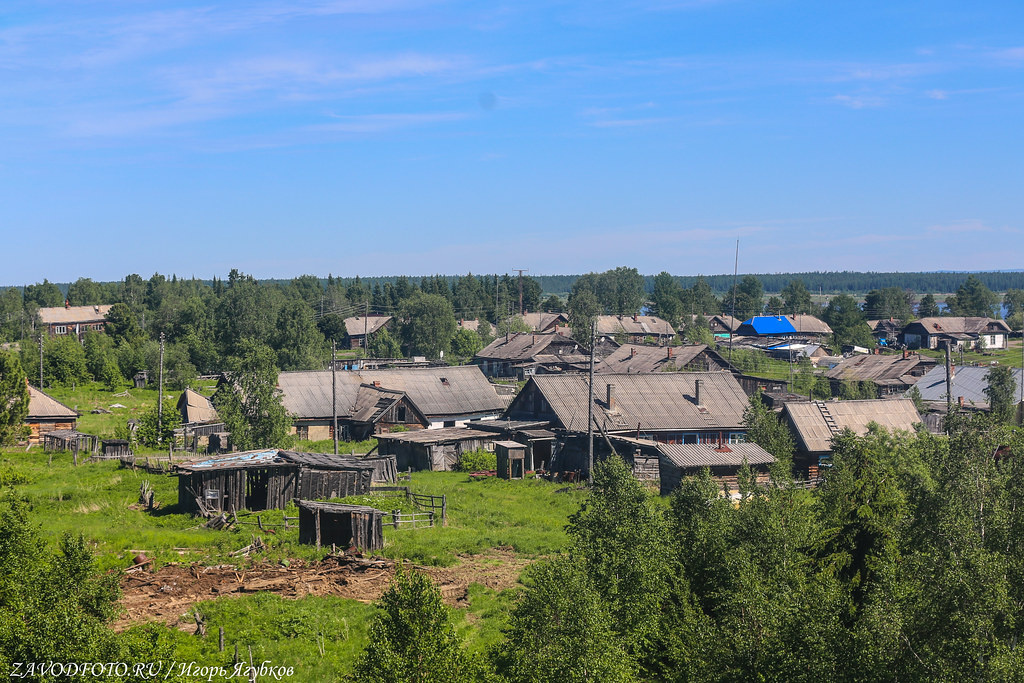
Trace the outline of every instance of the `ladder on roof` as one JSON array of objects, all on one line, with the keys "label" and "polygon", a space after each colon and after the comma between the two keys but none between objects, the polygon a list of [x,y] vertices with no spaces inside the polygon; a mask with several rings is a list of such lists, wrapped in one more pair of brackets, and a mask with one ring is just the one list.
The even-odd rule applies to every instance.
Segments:
[{"label": "ladder on roof", "polygon": [[831,433],[834,436],[838,435],[841,431],[827,405],[825,401],[814,401]]},{"label": "ladder on roof", "polygon": [[699,414],[707,427],[720,427],[719,423],[706,407],[698,406],[697,409]]}]

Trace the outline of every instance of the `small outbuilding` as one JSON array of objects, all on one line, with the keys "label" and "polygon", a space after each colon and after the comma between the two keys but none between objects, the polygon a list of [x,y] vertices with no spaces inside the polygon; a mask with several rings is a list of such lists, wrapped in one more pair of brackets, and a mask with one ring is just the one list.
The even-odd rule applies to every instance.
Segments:
[{"label": "small outbuilding", "polygon": [[202,513],[213,511],[284,509],[289,501],[296,498],[335,498],[367,494],[377,465],[353,457],[311,453],[300,453],[272,449],[213,457],[181,464],[176,468],[179,479],[179,503],[183,512]]},{"label": "small outbuilding", "polygon": [[43,435],[44,451],[49,452],[69,451],[76,454],[83,453],[90,456],[98,452],[99,442],[99,437],[72,430],[53,430]]},{"label": "small outbuilding", "polygon": [[437,429],[421,430],[399,433],[377,435],[379,452],[383,455],[395,456],[398,470],[411,470],[444,471],[453,469],[463,453],[480,449],[492,450],[494,441],[499,440],[499,434],[466,427],[449,427]]},{"label": "small outbuilding", "polygon": [[494,443],[497,466],[496,467],[498,477],[507,480],[524,478],[526,470],[526,445],[513,441],[502,440]]},{"label": "small outbuilding", "polygon": [[304,500],[295,500],[299,510],[299,542],[306,544],[315,544],[318,548],[325,545],[335,545],[345,548],[355,547],[367,550],[377,550],[383,547],[383,511],[367,506],[352,505]]}]

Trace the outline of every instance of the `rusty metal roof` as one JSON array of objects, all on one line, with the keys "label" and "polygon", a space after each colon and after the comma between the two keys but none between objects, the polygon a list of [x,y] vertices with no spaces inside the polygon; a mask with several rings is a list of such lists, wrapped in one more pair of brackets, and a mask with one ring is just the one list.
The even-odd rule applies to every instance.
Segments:
[{"label": "rusty metal roof", "polygon": [[760,465],[774,463],[776,458],[755,443],[732,443],[720,447],[714,444],[658,444],[657,450],[674,465],[683,469],[709,467],[739,467],[745,463],[749,465]]},{"label": "rusty metal roof", "polygon": [[913,431],[914,425],[922,421],[912,401],[902,398],[898,399],[853,400],[801,403],[787,403],[783,409],[783,414],[792,427],[801,448],[810,453],[831,451],[833,432],[830,422],[834,423],[836,432],[848,428],[858,435],[866,434],[869,423],[875,423],[891,431]]},{"label": "rusty metal roof", "polygon": [[[344,417],[352,416],[356,412],[360,385],[379,383],[382,389],[405,393],[411,402],[427,417],[500,413],[506,406],[477,366],[444,367],[343,371],[337,372],[337,399],[338,415]],[[332,417],[332,379],[330,371],[296,371],[280,373],[278,382],[285,408],[293,417],[309,419]]]},{"label": "rusty metal roof", "polygon": [[[599,424],[607,431],[649,431],[742,429],[742,416],[749,400],[732,374],[725,372],[691,373],[606,374],[596,377],[594,383],[594,415]],[[545,375],[533,377],[510,407],[508,415],[514,419],[552,417],[561,427],[573,431],[587,431],[588,378],[584,375]],[[539,392],[549,409],[543,410],[544,415],[529,415],[532,392]],[[615,406],[611,410],[606,402],[608,385],[614,385]],[[698,380],[702,382],[700,405],[695,401],[695,387]]]}]

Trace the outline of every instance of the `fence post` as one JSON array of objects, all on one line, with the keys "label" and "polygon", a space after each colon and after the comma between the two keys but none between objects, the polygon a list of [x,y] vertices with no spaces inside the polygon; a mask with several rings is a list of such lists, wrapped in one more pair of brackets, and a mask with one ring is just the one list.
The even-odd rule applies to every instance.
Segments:
[{"label": "fence post", "polygon": [[429,513],[430,526],[432,527],[435,526],[434,521],[435,514],[433,510],[432,509]]},{"label": "fence post", "polygon": [[392,510],[394,528],[397,529],[399,528],[399,511],[397,510]]},{"label": "fence post", "polygon": [[446,526],[446,494],[442,494],[442,503],[441,512],[442,522],[442,526]]}]

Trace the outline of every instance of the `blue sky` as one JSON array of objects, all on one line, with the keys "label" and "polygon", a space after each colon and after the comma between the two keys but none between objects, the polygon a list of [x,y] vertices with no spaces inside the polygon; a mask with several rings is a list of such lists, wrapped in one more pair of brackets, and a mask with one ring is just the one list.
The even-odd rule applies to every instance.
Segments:
[{"label": "blue sky", "polygon": [[235,267],[260,277],[488,272],[575,273],[627,265],[646,273],[731,273],[735,240],[740,239],[740,271],[1019,269],[1024,238],[1024,4],[1017,2],[857,2],[670,0],[484,3],[390,0],[221,2],[6,0],[0,6],[0,219],[7,255],[0,270],[3,283],[120,278],[130,272],[212,277]]}]

